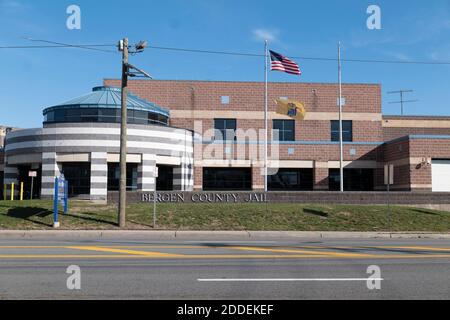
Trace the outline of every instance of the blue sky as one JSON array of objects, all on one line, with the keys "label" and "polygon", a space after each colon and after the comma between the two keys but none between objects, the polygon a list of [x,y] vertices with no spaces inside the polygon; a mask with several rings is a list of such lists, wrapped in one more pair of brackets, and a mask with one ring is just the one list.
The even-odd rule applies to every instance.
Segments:
[{"label": "blue sky", "polygon": [[[132,43],[144,38],[153,46],[177,47],[210,50],[263,53],[263,38],[269,38],[272,49],[289,56],[336,57],[336,41],[343,41],[343,58],[368,59],[450,61],[450,0],[425,1],[421,0],[371,1],[358,0],[284,1],[283,10],[275,10],[275,2],[266,0],[129,0],[125,1],[89,0],[0,0],[0,46],[17,45],[37,45],[22,39],[22,36],[68,43],[89,43],[112,44],[127,35]],[[22,127],[37,127],[41,125],[43,108],[88,92],[105,78],[118,78],[120,74],[120,56],[116,54],[74,49],[16,49],[0,50],[1,67],[0,78],[1,111],[0,124]],[[406,107],[407,114],[450,115],[450,66],[343,63],[343,82],[381,83],[383,87],[383,106],[385,114],[399,114],[399,107],[387,103],[399,99],[385,93],[400,89],[414,89],[415,93],[407,98],[421,100]],[[132,57],[132,63],[148,71],[157,79],[218,80],[263,81],[263,58],[226,56],[173,52],[148,49],[145,53]],[[270,73],[270,81],[336,82],[336,63],[305,60],[298,60],[304,75],[299,78],[279,73]],[[382,30],[369,30],[366,26],[367,15],[366,10],[371,3],[381,6]],[[72,4],[81,6],[82,30],[66,29],[67,7]]]}]

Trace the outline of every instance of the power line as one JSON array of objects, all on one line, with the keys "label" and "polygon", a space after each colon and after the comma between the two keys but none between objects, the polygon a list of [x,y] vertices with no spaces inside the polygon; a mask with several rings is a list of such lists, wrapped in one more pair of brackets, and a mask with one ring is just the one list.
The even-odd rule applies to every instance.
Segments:
[{"label": "power line", "polygon": [[[117,53],[112,50],[99,49],[99,47],[115,47],[118,45],[112,44],[68,44],[44,40],[27,39],[32,41],[49,43],[53,45],[27,46],[0,46],[0,49],[31,49],[54,48],[76,48],[99,51],[111,53]],[[225,51],[220,51],[172,47],[152,46],[148,46],[149,49],[182,52],[186,52],[204,54],[224,55],[233,56],[255,57],[264,58],[263,54],[247,52]],[[395,60],[371,59],[341,59],[342,62],[359,63],[395,64],[412,65],[450,65],[450,61],[441,61]],[[318,61],[333,62],[337,62],[337,58],[302,56],[289,56],[289,58],[303,60]]]},{"label": "power line", "polygon": [[[48,43],[48,44],[64,46],[70,47],[83,49],[90,50],[105,52],[112,53],[117,53],[116,51],[101,49],[91,46],[87,46],[72,44],[63,43],[52,41],[39,39],[25,38],[24,39],[34,42],[37,42]],[[95,45],[98,46],[100,45]]]},{"label": "power line", "polygon": [[[198,53],[208,54],[229,55],[239,56],[258,57],[264,57],[264,55],[262,54],[238,52],[220,51],[203,50],[195,49],[180,48],[168,47],[150,46],[147,48],[161,50],[176,51]],[[370,63],[398,64],[414,64],[437,65],[450,65],[450,61],[417,61],[409,60],[405,61],[401,60],[390,60],[368,59],[340,59],[345,62]],[[328,61],[335,62],[339,59],[335,58],[318,57],[296,56],[289,56],[289,58],[296,59],[307,60],[324,61]]]},{"label": "power line", "polygon": [[33,49],[52,48],[68,48],[79,47],[85,49],[91,47],[93,48],[98,47],[103,47],[112,46],[110,45],[103,45],[85,44],[82,44],[78,45],[44,45],[24,46],[0,46],[0,49]]}]

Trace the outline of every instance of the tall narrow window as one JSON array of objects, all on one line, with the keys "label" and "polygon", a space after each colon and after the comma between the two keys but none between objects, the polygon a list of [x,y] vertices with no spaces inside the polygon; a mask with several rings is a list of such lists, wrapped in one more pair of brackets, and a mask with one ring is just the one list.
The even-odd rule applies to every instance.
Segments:
[{"label": "tall narrow window", "polygon": [[[283,142],[295,141],[295,121],[293,120],[274,120],[273,123],[273,134],[274,140],[278,141]],[[278,134],[278,138],[277,140],[277,136]]]}]

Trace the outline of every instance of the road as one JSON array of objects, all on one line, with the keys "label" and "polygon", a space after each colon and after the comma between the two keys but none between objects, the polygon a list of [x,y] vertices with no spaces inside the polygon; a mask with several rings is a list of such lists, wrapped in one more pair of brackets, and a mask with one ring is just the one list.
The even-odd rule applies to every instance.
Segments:
[{"label": "road", "polygon": [[[272,239],[268,241],[198,240],[127,240],[122,237],[115,240],[77,239],[73,240],[39,239],[0,239],[0,299],[224,299],[242,300],[253,299],[450,299],[450,244],[448,240],[356,240],[310,240],[304,239],[292,241]],[[67,268],[72,265],[79,266],[81,271],[81,290],[71,290],[67,289]],[[373,265],[378,266],[382,273],[378,276],[367,273],[368,267]],[[381,285],[380,289],[368,289],[368,278],[372,275],[375,279],[369,283]]]}]

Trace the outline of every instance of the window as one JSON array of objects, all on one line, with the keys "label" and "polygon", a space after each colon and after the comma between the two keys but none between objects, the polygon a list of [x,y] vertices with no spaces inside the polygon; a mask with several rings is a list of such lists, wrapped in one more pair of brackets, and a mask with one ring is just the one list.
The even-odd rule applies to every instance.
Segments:
[{"label": "window", "polygon": [[203,168],[203,191],[248,191],[252,190],[252,174],[251,169],[243,168]]},{"label": "window", "polygon": [[172,191],[174,190],[174,186],[173,182],[174,178],[173,169],[175,168],[168,166],[158,166],[158,176],[156,180],[156,187],[157,191]]},{"label": "window", "polygon": [[270,191],[313,191],[313,169],[279,169],[276,175],[268,176],[268,187]]},{"label": "window", "polygon": [[59,109],[54,111],[54,121],[57,122],[61,122],[65,121],[66,110],[62,109]]},{"label": "window", "polygon": [[98,122],[98,109],[96,108],[82,108],[81,111],[81,121],[84,122]]},{"label": "window", "polygon": [[[343,141],[346,142],[352,142],[353,140],[352,125],[352,121],[350,120],[351,121],[345,120],[347,121],[342,121],[343,131],[342,129],[343,137]],[[335,120],[331,121],[331,141],[335,142],[339,142],[340,141],[339,132],[339,121]]]},{"label": "window", "polygon": [[68,188],[69,196],[88,195],[90,194],[90,185],[91,167],[91,163],[63,163],[61,172],[63,173],[65,178],[68,182]]},{"label": "window", "polygon": [[237,123],[236,119],[215,119],[214,123],[215,135],[215,140],[222,141],[236,140],[236,123]]},{"label": "window", "polygon": [[291,141],[295,141],[295,121],[293,120],[274,120],[273,123],[273,136],[275,141],[276,139],[277,133],[278,135],[278,141],[282,142]]},{"label": "window", "polygon": [[[76,107],[72,108],[66,108],[49,111],[44,113],[46,123],[71,122],[75,123],[80,122],[91,122],[114,123],[121,123],[121,108],[104,108],[84,107],[85,108]],[[149,124],[168,125],[169,119],[166,115],[144,110],[135,110],[129,109],[127,112],[129,124],[140,124],[144,125]]]},{"label": "window", "polygon": [[99,111],[99,122],[103,122],[110,123],[117,122],[118,119],[120,119],[120,110],[118,109],[106,109],[100,108]]},{"label": "window", "polygon": [[[374,169],[344,169],[344,191],[374,191]],[[340,191],[340,169],[329,169],[329,191]]]},{"label": "window", "polygon": [[[119,191],[120,185],[120,165],[117,163],[108,163],[108,191]],[[136,191],[137,189],[138,172],[138,168],[137,164],[127,164],[126,171],[126,185],[127,191]]]}]

